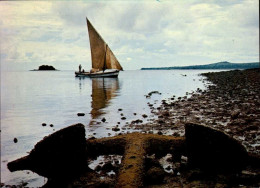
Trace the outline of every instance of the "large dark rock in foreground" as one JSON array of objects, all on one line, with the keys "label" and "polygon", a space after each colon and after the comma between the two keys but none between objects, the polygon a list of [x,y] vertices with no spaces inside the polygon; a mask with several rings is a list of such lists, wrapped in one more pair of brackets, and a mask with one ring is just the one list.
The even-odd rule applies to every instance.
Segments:
[{"label": "large dark rock in foreground", "polygon": [[10,171],[23,170],[31,170],[43,176],[51,178],[59,178],[70,177],[79,173],[86,168],[86,147],[85,130],[84,125],[80,124],[75,124],[60,130],[46,137],[41,141],[36,144],[34,149],[30,153],[28,156],[18,159],[12,162],[8,163],[8,167]]},{"label": "large dark rock in foreground", "polygon": [[185,126],[186,141],[187,147],[188,162],[193,166],[199,167],[207,170],[214,171],[222,171],[239,170],[243,168],[247,163],[248,155],[246,149],[237,141],[229,136],[222,132],[206,126],[191,123],[187,123]]}]

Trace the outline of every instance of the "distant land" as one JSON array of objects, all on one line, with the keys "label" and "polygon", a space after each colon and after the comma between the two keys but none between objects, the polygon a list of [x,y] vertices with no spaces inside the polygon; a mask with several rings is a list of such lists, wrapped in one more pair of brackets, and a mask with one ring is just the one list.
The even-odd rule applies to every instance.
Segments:
[{"label": "distant land", "polygon": [[41,67],[40,65],[38,69],[30,70],[33,71],[53,71],[58,70],[53,67],[54,66],[48,65],[41,65]]},{"label": "distant land", "polygon": [[244,69],[259,68],[259,62],[245,63],[232,63],[225,61],[223,62],[214,63],[210,64],[202,65],[182,66],[166,67],[159,67],[145,68],[141,68],[141,70],[164,70],[181,69]]}]

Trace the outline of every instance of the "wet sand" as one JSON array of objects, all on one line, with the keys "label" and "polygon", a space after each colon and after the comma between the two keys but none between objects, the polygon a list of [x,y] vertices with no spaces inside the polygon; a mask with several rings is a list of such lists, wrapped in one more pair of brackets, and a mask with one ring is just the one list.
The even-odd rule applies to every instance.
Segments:
[{"label": "wet sand", "polygon": [[186,93],[186,96],[177,99],[174,97],[162,101],[162,103],[159,107],[155,108],[151,105],[150,106],[152,112],[159,117],[151,121],[151,123],[145,124],[139,124],[134,122],[127,126],[129,127],[146,132],[150,132],[167,135],[171,134],[175,136],[184,136],[184,126],[185,122],[196,122],[196,123],[208,125],[223,131],[237,140],[245,146],[248,152],[258,155],[260,155],[260,137],[259,133],[260,123],[260,69],[250,69],[248,70],[238,70],[218,72],[206,73],[202,74],[205,84],[210,82],[204,92],[199,87],[196,92],[190,93]]}]

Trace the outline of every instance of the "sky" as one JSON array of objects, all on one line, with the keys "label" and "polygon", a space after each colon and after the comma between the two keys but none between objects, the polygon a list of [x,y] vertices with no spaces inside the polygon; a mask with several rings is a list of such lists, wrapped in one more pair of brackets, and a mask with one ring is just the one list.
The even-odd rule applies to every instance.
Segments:
[{"label": "sky", "polygon": [[85,70],[91,69],[91,55],[86,21],[87,17],[111,49],[125,70],[135,70],[145,67],[159,67],[200,65],[224,61],[239,63],[259,61],[259,0],[209,0],[205,1],[199,0],[182,0],[166,1],[162,0],[124,1],[115,0],[105,1],[90,1],[0,1],[0,40],[1,70],[5,71],[24,70],[34,69],[43,64],[51,65],[60,70],[77,70],[80,63]]}]

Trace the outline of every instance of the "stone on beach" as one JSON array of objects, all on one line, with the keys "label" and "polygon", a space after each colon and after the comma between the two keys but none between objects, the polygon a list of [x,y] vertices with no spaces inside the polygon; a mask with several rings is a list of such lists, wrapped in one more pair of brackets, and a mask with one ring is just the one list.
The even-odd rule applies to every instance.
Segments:
[{"label": "stone on beach", "polygon": [[18,141],[17,137],[16,139],[15,137],[13,141],[15,142],[13,143],[15,143],[19,142]]},{"label": "stone on beach", "polygon": [[76,115],[81,116],[85,116],[85,113],[79,113]]},{"label": "stone on beach", "polygon": [[188,161],[191,165],[212,171],[216,171],[235,170],[243,168],[247,162],[248,156],[246,150],[239,142],[227,135],[222,131],[216,130],[207,126],[191,123],[185,123],[185,132],[187,148]]},{"label": "stone on beach", "polygon": [[36,144],[34,148],[29,155],[8,163],[8,168],[11,172],[19,170],[31,170],[43,176],[48,177],[66,177],[81,171],[84,166],[86,158],[86,148],[85,132],[84,125],[80,124],[76,124],[65,128],[58,131],[48,136],[41,141]]},{"label": "stone on beach", "polygon": [[112,128],[112,131],[116,131],[114,132],[120,131],[120,128],[116,127]]}]

